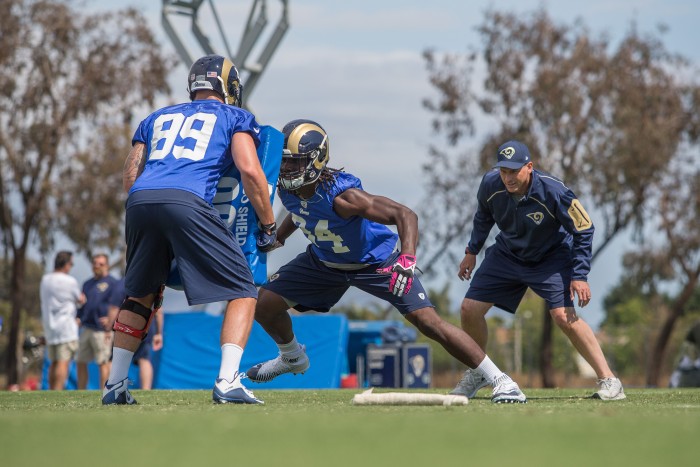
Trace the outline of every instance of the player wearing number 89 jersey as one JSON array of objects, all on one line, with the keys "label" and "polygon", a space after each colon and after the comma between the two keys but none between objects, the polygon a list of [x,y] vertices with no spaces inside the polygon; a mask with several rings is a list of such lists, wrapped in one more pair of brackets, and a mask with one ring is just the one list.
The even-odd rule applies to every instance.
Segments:
[{"label": "player wearing number 89 jersey", "polygon": [[177,189],[192,193],[211,204],[219,178],[233,163],[230,147],[234,133],[243,132],[249,134],[257,148],[260,142],[259,138],[260,128],[253,115],[245,110],[214,100],[199,100],[188,103],[175,105],[158,110],[141,122],[134,136],[132,143],[140,142],[147,146],[147,158],[143,172],[136,180],[129,194],[140,190]]},{"label": "player wearing number 89 jersey", "polygon": [[256,154],[260,129],[252,114],[238,107],[241,103],[241,86],[236,68],[230,60],[218,55],[209,55],[198,60],[192,65],[188,78],[188,88],[192,102],[166,107],[155,112],[142,121],[135,133],[123,176],[124,189],[129,193],[126,209],[126,228],[127,260],[125,283],[127,298],[121,306],[114,328],[116,332],[110,376],[103,391],[103,404],[135,404],[128,390],[127,377],[132,358],[162,297],[162,289],[175,258],[189,305],[228,301],[221,332],[222,356],[220,370],[212,394],[215,403],[262,403],[240,383],[239,364],[252,322],[257,293],[251,272],[238,244],[212,204],[217,184],[224,173],[234,164],[241,174],[242,184],[260,222],[264,225],[257,242],[261,249],[274,245],[275,227],[266,178]]},{"label": "player wearing number 89 jersey", "polygon": [[[305,347],[297,343],[287,311],[290,306],[300,311],[314,310],[327,313],[352,285],[389,303],[424,334],[438,342],[453,356],[476,371],[495,386],[493,402],[525,402],[525,397],[514,382],[497,368],[473,340],[460,329],[442,320],[436,312],[419,280],[415,275],[418,232],[418,217],[408,208],[386,197],[369,194],[363,190],[359,179],[350,174],[326,167],[329,157],[329,137],[321,125],[311,120],[293,120],[281,130],[285,137],[278,194],[289,213],[280,226],[277,239],[280,247],[296,229],[301,230],[311,243],[306,251],[279,269],[261,289],[254,317],[279,346],[279,357],[253,366],[246,373],[253,382],[266,382],[284,373],[303,373],[311,366]],[[386,225],[396,226],[397,236]]]}]

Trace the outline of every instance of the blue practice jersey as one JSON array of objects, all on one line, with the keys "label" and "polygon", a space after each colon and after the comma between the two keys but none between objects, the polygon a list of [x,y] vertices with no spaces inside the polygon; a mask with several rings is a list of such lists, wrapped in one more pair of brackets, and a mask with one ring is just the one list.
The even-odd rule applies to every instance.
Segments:
[{"label": "blue practice jersey", "polygon": [[146,144],[147,160],[143,171],[130,190],[130,194],[139,190],[178,189],[193,193],[211,204],[221,175],[233,164],[231,153],[231,140],[235,132],[248,132],[254,138],[256,148],[259,144],[260,128],[253,115],[245,110],[210,99],[206,99],[166,107],[155,112],[141,122],[133,137],[132,144],[139,142]]},{"label": "blue practice jersey", "polygon": [[516,201],[507,191],[497,170],[487,172],[483,178],[477,194],[478,206],[474,217],[473,229],[467,249],[477,254],[483,246],[493,225],[497,225],[501,232],[496,237],[496,246],[512,258],[527,263],[538,262],[558,248],[566,245],[572,251],[573,269],[572,279],[585,281],[590,270],[591,255],[594,226],[589,216],[575,195],[561,180],[536,170],[532,171],[532,181],[528,192],[522,200]]},{"label": "blue practice jersey", "polygon": [[299,227],[312,243],[312,250],[320,260],[329,265],[378,264],[383,262],[393,253],[398,241],[398,236],[384,225],[356,216],[344,219],[333,210],[334,198],[350,188],[363,189],[360,180],[349,173],[337,172],[333,184],[325,187],[319,184],[313,197],[307,200],[303,200],[297,196],[285,190],[279,190],[278,194],[285,207],[289,212],[295,225]]}]

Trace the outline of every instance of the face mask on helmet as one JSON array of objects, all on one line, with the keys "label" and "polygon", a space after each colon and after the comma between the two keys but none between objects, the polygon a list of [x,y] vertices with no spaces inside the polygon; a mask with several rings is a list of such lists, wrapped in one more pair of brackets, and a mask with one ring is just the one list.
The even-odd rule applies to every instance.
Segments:
[{"label": "face mask on helmet", "polygon": [[188,78],[188,90],[192,101],[197,90],[210,90],[219,94],[227,104],[240,107],[242,104],[242,86],[239,76],[238,71],[233,63],[227,58],[217,55],[209,55],[199,59],[192,65]]},{"label": "face mask on helmet", "polygon": [[328,161],[328,136],[320,125],[314,122],[306,120],[292,121],[284,127],[283,132],[285,136],[285,146],[282,157],[282,162],[278,184],[280,188],[287,190],[297,190],[302,187],[316,182],[320,176]]}]

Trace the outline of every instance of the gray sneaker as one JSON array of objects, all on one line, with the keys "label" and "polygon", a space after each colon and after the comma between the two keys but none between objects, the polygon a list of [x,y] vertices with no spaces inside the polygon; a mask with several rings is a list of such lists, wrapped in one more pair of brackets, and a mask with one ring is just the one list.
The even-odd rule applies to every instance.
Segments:
[{"label": "gray sneaker", "polygon": [[462,378],[456,386],[450,393],[452,395],[461,395],[465,396],[469,399],[472,399],[480,389],[489,385],[488,381],[479,373],[471,369],[467,369]]},{"label": "gray sneaker", "polygon": [[508,375],[502,374],[494,383],[494,387],[491,401],[494,403],[526,403],[527,399],[520,389],[516,382],[514,382]]},{"label": "gray sneaker", "polygon": [[622,400],[626,398],[621,382],[618,378],[604,378],[597,381],[598,391],[591,397],[605,401]]},{"label": "gray sneaker", "polygon": [[302,374],[307,371],[310,366],[310,362],[305,350],[305,346],[300,345],[299,352],[291,355],[292,356],[279,354],[276,358],[256,365],[247,370],[247,376],[252,382],[261,383],[267,382],[285,373]]}]

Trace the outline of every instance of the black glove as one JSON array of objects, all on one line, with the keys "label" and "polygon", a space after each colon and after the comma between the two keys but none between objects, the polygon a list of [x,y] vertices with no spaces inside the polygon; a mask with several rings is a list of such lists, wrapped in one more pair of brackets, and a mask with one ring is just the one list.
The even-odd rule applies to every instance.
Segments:
[{"label": "black glove", "polygon": [[259,222],[258,223],[259,230],[256,235],[256,240],[257,248],[262,252],[267,252],[271,251],[276,248],[277,230],[276,223],[274,222],[270,224],[264,225]]}]

